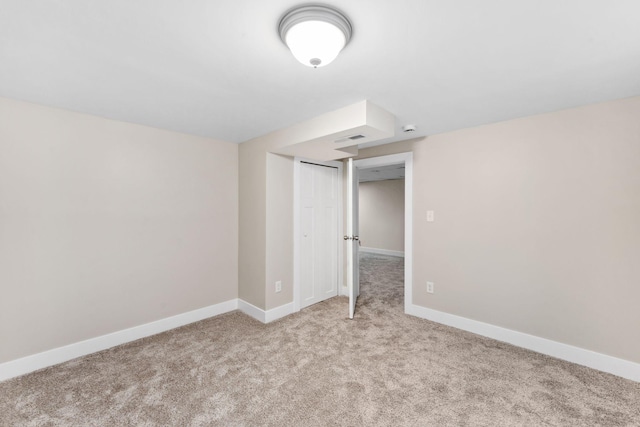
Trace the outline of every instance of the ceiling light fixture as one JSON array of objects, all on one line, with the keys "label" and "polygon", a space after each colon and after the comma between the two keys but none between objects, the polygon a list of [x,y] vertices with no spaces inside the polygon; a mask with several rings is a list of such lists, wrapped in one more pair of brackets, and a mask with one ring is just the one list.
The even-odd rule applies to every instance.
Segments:
[{"label": "ceiling light fixture", "polygon": [[281,39],[289,48],[296,59],[303,64],[315,68],[321,67],[330,64],[349,42],[352,35],[352,26],[348,18],[339,11],[331,7],[323,5],[305,5],[293,9],[287,12],[280,21],[278,28]]}]

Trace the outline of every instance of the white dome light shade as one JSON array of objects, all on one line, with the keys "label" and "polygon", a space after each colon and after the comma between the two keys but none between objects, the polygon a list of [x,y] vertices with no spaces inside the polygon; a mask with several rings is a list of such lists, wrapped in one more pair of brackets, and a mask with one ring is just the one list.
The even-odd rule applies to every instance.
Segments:
[{"label": "white dome light shade", "polygon": [[351,22],[341,13],[330,7],[322,5],[307,5],[293,9],[286,13],[279,23],[279,31],[281,39],[289,48],[296,59],[305,65],[316,68],[324,66],[333,61],[350,40],[352,32]]},{"label": "white dome light shade", "polygon": [[286,35],[286,43],[289,48],[296,59],[303,64],[315,68],[327,65],[334,60],[345,45],[346,41],[344,33],[332,24],[321,21],[306,21],[297,24],[290,28]]}]

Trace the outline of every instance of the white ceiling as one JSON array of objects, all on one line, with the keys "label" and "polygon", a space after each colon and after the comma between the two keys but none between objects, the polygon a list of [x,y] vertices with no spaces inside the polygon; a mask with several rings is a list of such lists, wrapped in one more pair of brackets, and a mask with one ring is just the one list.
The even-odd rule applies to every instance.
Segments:
[{"label": "white ceiling", "polygon": [[360,183],[365,182],[389,180],[405,179],[405,167],[404,162],[400,164],[367,168],[358,168],[358,180]]},{"label": "white ceiling", "polygon": [[335,62],[324,68],[312,69],[299,64],[280,41],[276,30],[279,18],[287,9],[306,1],[282,0],[189,0],[0,0],[0,95],[96,115],[235,142],[241,142],[366,99],[397,115],[398,135],[393,141],[409,136],[398,131],[403,124],[414,123],[419,129],[411,137],[431,134],[580,105],[640,94],[640,0],[326,0],[349,15],[354,27],[354,38]]}]

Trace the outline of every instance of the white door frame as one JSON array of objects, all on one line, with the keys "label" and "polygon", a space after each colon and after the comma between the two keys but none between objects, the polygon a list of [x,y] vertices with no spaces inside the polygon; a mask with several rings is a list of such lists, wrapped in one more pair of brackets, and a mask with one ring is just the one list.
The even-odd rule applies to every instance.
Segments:
[{"label": "white door frame", "polygon": [[363,159],[354,161],[354,165],[358,168],[378,167],[404,163],[405,167],[405,224],[404,233],[405,239],[404,250],[405,254],[404,263],[404,312],[407,313],[407,309],[413,304],[412,295],[412,288],[413,242],[412,243],[413,234],[413,153],[411,152],[403,153]]},{"label": "white door frame", "polygon": [[[300,223],[301,211],[300,188],[301,162],[305,162],[325,166],[334,167],[338,169],[337,193],[338,201],[338,207],[337,211],[338,219],[338,237],[340,243],[342,241],[343,229],[343,163],[340,161],[319,161],[298,157],[294,157],[293,205],[294,209],[293,222],[294,243],[293,266],[293,312],[299,312],[301,308],[300,273]],[[338,295],[341,295],[341,291],[343,286],[343,245],[338,243]]]}]

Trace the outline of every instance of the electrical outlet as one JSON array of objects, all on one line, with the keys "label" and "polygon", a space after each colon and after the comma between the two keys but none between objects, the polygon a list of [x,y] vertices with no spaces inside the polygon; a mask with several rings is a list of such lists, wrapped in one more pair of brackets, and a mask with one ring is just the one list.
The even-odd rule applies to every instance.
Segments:
[{"label": "electrical outlet", "polygon": [[276,281],[275,284],[275,292],[277,293],[282,291],[282,282],[280,281]]},{"label": "electrical outlet", "polygon": [[427,281],[427,292],[433,294],[434,292],[434,282]]},{"label": "electrical outlet", "polygon": [[432,210],[428,210],[427,213],[427,222],[434,222],[435,218],[434,217],[434,211]]}]

